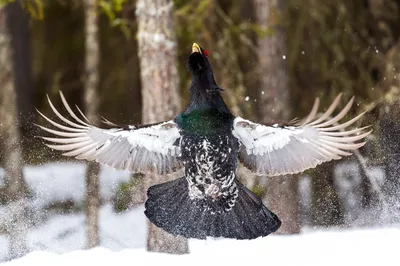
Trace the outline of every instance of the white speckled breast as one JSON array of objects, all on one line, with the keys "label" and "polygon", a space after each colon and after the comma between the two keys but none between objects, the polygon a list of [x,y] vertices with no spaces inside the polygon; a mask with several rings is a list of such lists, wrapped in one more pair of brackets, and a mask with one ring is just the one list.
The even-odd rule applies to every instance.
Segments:
[{"label": "white speckled breast", "polygon": [[238,193],[235,182],[238,153],[238,143],[236,138],[232,134],[228,134],[213,137],[209,136],[192,136],[194,135],[183,136],[181,144],[181,154],[183,162],[185,166],[185,176],[189,185],[189,195],[192,200],[198,199],[209,198],[213,200],[224,202],[225,210],[229,210],[234,206]]}]

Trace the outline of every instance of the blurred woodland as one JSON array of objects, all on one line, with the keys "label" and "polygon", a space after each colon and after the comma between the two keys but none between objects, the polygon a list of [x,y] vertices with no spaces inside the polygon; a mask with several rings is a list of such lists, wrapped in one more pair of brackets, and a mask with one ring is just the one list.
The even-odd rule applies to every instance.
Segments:
[{"label": "blurred woodland", "polygon": [[[254,121],[267,122],[276,119],[286,120],[307,115],[316,97],[320,98],[322,107],[326,108],[339,93],[343,93],[342,108],[354,94],[356,103],[350,112],[351,116],[368,111],[358,126],[372,125],[374,131],[364,148],[358,154],[337,162],[328,163],[294,177],[265,178],[252,176],[245,170],[240,170],[240,177],[265,199],[268,206],[282,216],[284,224],[280,233],[299,233],[301,228],[317,226],[359,226],[398,222],[400,217],[400,186],[398,158],[400,145],[400,0],[346,0],[328,1],[306,0],[239,0],[235,1],[219,0],[36,0],[10,1],[0,0],[0,167],[5,169],[0,199],[1,204],[7,205],[27,197],[30,189],[24,183],[21,168],[25,165],[45,164],[50,161],[73,161],[45,147],[36,136],[42,135],[32,123],[44,123],[34,108],[47,115],[51,113],[46,94],[50,97],[55,106],[61,106],[59,91],[63,92],[71,105],[78,105],[96,124],[102,116],[117,124],[134,124],[172,118],[163,116],[179,110],[188,102],[189,74],[186,68],[186,61],[194,41],[209,51],[217,82],[224,90],[223,97],[235,114],[246,117]],[[122,185],[115,203],[115,209],[120,211],[136,202],[143,202],[143,177],[135,174],[132,181]],[[87,177],[88,197],[86,204],[89,224],[96,224],[95,208],[101,204],[98,198],[98,179]],[[157,60],[169,79],[164,81],[165,90],[156,89],[148,70],[157,71]],[[146,39],[145,30],[158,30],[158,26],[173,44],[163,46],[158,38]],[[352,194],[356,195],[359,208],[355,217],[346,199]],[[95,226],[88,234],[90,248],[99,244]],[[19,248],[24,236],[15,236],[18,251],[13,256],[27,252],[28,248]],[[148,241],[148,248],[155,251],[174,252],[164,247],[153,248],[155,241]],[[172,242],[181,241],[178,253],[188,252],[184,240],[172,238]],[[18,223],[12,229],[0,224],[0,233],[12,234]],[[382,181],[373,174],[375,168],[382,169],[385,177]],[[356,169],[338,168],[337,164],[354,165]],[[161,107],[153,107],[148,97],[152,97]],[[95,174],[99,170],[89,164],[88,168]],[[77,209],[70,206],[64,206],[64,212]],[[148,94],[153,89],[159,92],[155,97]],[[162,47],[155,52],[153,47]],[[90,200],[90,195],[98,200]]]}]

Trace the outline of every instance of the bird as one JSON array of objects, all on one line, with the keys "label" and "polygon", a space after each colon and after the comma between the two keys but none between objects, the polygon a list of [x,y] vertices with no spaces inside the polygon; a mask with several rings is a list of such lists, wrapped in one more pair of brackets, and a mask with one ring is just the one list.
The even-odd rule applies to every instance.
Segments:
[{"label": "bird", "polygon": [[77,106],[75,112],[70,106],[60,90],[61,100],[70,118],[63,116],[55,107],[47,95],[49,106],[60,121],[53,121],[38,110],[39,114],[55,128],[38,125],[48,136],[40,136],[48,147],[78,159],[93,161],[118,169],[138,173],[165,175],[181,171],[183,176],[148,188],[144,214],[152,223],[173,235],[201,239],[212,237],[240,239],[253,239],[266,236],[278,230],[282,223],[277,215],[268,209],[260,198],[238,180],[237,171],[239,163],[257,175],[266,177],[300,173],[328,161],[341,159],[364,145],[366,137],[371,133],[369,126],[351,129],[347,129],[363,116],[364,112],[345,122],[340,122],[352,107],[354,96],[336,116],[332,115],[339,105],[342,94],[338,95],[324,113],[318,113],[320,99],[316,99],[308,116],[303,119],[279,124],[264,124],[250,121],[232,113],[222,98],[224,89],[217,84],[207,51],[194,42],[187,60],[187,68],[192,78],[189,90],[189,101],[185,109],[170,120],[157,123],[132,126],[119,126],[105,119],[103,121],[107,126],[99,127],[91,123]]}]

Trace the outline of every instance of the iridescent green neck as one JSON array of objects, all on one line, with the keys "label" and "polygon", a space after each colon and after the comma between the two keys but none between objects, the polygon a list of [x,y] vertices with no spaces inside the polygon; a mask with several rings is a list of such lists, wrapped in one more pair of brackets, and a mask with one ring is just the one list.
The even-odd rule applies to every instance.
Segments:
[{"label": "iridescent green neck", "polygon": [[177,116],[175,120],[184,132],[201,135],[206,135],[219,134],[227,130],[230,130],[232,123],[233,115],[225,113],[220,113],[215,110],[211,109],[198,109],[192,111],[188,113],[183,113]]}]

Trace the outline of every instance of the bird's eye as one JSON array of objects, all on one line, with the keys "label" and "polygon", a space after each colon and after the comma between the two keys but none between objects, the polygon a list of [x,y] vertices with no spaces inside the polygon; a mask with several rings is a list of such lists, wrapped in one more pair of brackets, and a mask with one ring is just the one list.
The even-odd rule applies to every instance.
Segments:
[{"label": "bird's eye", "polygon": [[204,50],[203,53],[204,54],[207,59],[209,54],[207,50]]}]

